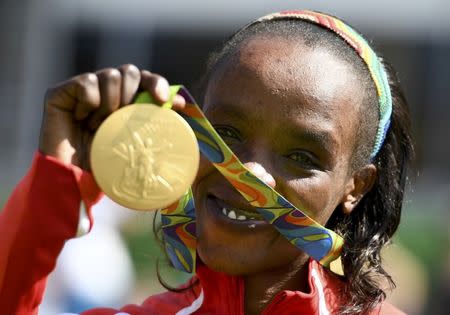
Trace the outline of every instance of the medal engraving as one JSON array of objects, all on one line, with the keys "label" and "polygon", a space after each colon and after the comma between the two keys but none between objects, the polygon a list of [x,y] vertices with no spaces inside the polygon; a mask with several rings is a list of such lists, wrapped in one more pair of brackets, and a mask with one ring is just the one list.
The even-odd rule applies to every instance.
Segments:
[{"label": "medal engraving", "polygon": [[154,105],[146,105],[140,104],[125,107],[110,116],[102,125],[97,132],[92,145],[91,160],[94,176],[100,187],[110,198],[127,207],[139,210],[150,210],[164,207],[175,201],[183,195],[189,187],[195,177],[198,167],[199,156],[197,142],[192,131],[185,121],[172,110],[160,108]]}]

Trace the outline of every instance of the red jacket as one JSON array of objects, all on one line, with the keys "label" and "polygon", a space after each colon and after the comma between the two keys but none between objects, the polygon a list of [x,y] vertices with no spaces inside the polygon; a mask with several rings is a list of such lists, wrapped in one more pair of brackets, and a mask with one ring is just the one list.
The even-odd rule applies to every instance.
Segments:
[{"label": "red jacket", "polygon": [[[43,296],[47,276],[54,269],[57,258],[66,240],[75,237],[79,220],[80,200],[84,202],[89,216],[91,206],[99,199],[101,193],[90,174],[74,166],[63,165],[52,158],[37,153],[33,161],[32,167],[13,192],[0,216],[1,241],[0,246],[0,313],[6,315],[21,315],[38,314],[38,308]],[[197,274],[189,281],[196,285],[182,293],[168,292],[150,297],[140,305],[127,305],[120,309],[100,308],[85,311],[81,315],[122,315],[175,314],[180,315],[195,314],[244,315],[244,282],[242,278],[215,272],[202,265],[198,265]],[[311,260],[309,264],[309,293],[294,291],[282,291],[272,300],[262,314],[290,314],[333,314],[338,306],[342,304],[337,293],[342,285],[338,277]],[[384,303],[370,314],[404,314],[388,303]]]}]

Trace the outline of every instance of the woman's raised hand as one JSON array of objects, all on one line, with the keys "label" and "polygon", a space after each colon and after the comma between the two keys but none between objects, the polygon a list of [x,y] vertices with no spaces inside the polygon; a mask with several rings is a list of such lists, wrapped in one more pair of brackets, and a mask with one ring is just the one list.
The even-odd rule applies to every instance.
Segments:
[{"label": "woman's raised hand", "polygon": [[[40,137],[39,150],[43,153],[54,157],[66,164],[73,164],[84,169],[89,169],[89,157],[91,142],[96,130],[107,117],[121,107],[132,103],[138,91],[148,91],[160,105],[169,99],[169,85],[167,80],[161,76],[145,70],[139,70],[136,66],[128,64],[115,68],[109,68],[100,70],[94,73],[87,73],[76,76],[55,86],[47,91],[44,104],[44,111]],[[180,109],[184,107],[185,99],[178,95],[173,100],[173,109]]]}]

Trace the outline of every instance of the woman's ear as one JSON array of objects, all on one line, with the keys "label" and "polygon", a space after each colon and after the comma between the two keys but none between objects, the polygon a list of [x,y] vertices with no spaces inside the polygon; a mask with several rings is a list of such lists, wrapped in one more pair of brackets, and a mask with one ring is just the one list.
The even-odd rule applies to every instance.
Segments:
[{"label": "woman's ear", "polygon": [[375,182],[377,174],[377,167],[373,164],[368,164],[355,171],[348,181],[341,203],[344,214],[350,214],[354,209],[367,192],[371,190]]}]

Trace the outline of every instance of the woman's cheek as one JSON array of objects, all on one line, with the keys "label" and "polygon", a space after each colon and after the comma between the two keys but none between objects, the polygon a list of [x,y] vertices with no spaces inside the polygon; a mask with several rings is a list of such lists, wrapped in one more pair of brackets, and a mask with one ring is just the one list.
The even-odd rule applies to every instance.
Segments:
[{"label": "woman's cheek", "polygon": [[196,185],[203,179],[210,174],[215,170],[215,168],[212,164],[212,163],[208,161],[206,157],[204,157],[201,153],[200,158],[199,165],[199,169],[196,177],[193,184],[194,186]]},{"label": "woman's cheek", "polygon": [[327,176],[312,176],[312,177],[290,180],[286,183],[285,196],[293,205],[310,216],[319,223],[323,225],[327,222],[332,213],[336,207],[338,198],[334,195],[335,188],[330,180],[328,180]]}]

